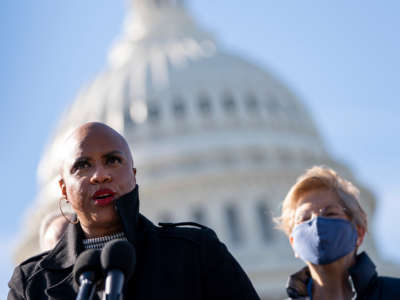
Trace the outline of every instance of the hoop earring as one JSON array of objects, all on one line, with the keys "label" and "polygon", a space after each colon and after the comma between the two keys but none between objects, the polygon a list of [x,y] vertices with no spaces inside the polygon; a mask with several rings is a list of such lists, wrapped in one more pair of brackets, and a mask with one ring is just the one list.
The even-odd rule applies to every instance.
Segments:
[{"label": "hoop earring", "polygon": [[62,215],[70,224],[74,224],[74,225],[79,223],[79,219],[78,218],[74,221],[70,221],[72,220],[68,218],[64,213],[62,209],[61,201],[64,199],[66,202],[66,198],[62,197],[61,197],[58,202],[59,206],[59,209]]}]

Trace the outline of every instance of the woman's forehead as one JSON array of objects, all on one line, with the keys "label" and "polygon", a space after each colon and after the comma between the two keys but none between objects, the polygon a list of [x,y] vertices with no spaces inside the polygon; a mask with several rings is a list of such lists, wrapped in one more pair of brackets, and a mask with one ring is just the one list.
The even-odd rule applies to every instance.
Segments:
[{"label": "woman's forehead", "polygon": [[122,153],[126,153],[126,147],[121,141],[121,140],[111,136],[102,136],[97,136],[99,137],[94,136],[78,137],[71,141],[66,149],[67,149],[67,155],[71,157],[87,156],[87,155],[99,153],[105,153],[113,151],[118,151]]},{"label": "woman's forehead", "polygon": [[117,150],[124,153],[127,147],[121,138],[110,135],[92,135],[77,139],[75,146],[75,151],[83,152],[88,152],[97,151],[108,152],[112,149],[113,150]]},{"label": "woman's forehead", "polygon": [[321,209],[323,208],[340,206],[340,200],[334,192],[330,190],[324,190],[320,189],[318,190],[314,190],[307,192],[300,196],[297,202],[296,210],[300,209],[303,210],[315,208]]},{"label": "woman's forehead", "polygon": [[131,158],[129,147],[124,138],[109,127],[97,127],[90,130],[85,129],[80,131],[78,130],[69,136],[64,146],[64,159],[71,162],[80,157],[88,157],[107,154],[113,152],[118,152],[122,155],[126,155],[127,157]]}]

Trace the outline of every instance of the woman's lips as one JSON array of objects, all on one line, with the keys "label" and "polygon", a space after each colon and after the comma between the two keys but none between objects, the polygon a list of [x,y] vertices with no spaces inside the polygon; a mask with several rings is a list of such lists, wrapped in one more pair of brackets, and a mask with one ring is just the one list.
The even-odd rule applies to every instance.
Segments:
[{"label": "woman's lips", "polygon": [[100,190],[99,190],[93,194],[92,198],[96,205],[105,206],[109,204],[113,201],[115,193],[115,192],[110,189],[102,189]]}]

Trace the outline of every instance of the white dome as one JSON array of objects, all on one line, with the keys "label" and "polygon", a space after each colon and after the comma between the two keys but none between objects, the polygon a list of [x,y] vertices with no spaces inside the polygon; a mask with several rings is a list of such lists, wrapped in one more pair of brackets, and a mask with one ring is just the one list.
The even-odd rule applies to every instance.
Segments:
[{"label": "white dome", "polygon": [[[270,211],[276,215],[281,201],[297,176],[313,164],[327,164],[349,179],[354,180],[346,167],[331,159],[307,110],[288,88],[267,71],[223,50],[210,34],[198,28],[179,1],[165,0],[136,0],[134,8],[136,15],[128,18],[124,33],[116,42],[111,52],[108,66],[93,82],[83,89],[64,116],[39,168],[39,206],[29,226],[38,226],[43,215],[54,208],[59,194],[56,183],[59,142],[69,130],[87,121],[105,122],[119,131],[127,138],[133,152],[141,188],[141,211],[154,220],[182,220],[195,219],[214,228],[220,237],[231,249],[247,271],[261,293],[279,294],[288,272],[297,266],[285,237],[272,230]],[[37,236],[29,231],[25,244],[20,247],[16,256],[23,257],[33,254],[37,246]],[[365,209],[371,213],[374,208],[374,199],[366,189],[362,189]],[[372,243],[367,241],[367,247],[373,248]]]},{"label": "white dome", "polygon": [[[111,52],[110,64],[102,74],[81,92],[65,116],[57,132],[54,147],[58,144],[58,136],[81,123],[89,121],[99,121],[107,123],[121,132],[132,141],[137,162],[141,165],[154,162],[154,155],[149,161],[145,158],[146,154],[153,153],[149,148],[154,142],[156,150],[161,148],[157,145],[163,140],[175,145],[173,152],[186,147],[188,151],[193,152],[200,150],[196,143],[199,134],[204,135],[209,147],[214,136],[217,144],[213,147],[229,147],[231,142],[264,147],[293,149],[306,155],[324,156],[323,146],[316,129],[305,108],[287,88],[266,71],[240,58],[223,51],[210,36],[199,30],[179,6],[171,5],[158,10],[166,10],[170,18],[170,30],[165,36],[159,37],[160,33],[154,30],[140,39],[132,35],[132,26],[125,26],[130,29],[117,42]],[[47,158],[56,152],[50,148],[45,160],[40,166],[39,171],[40,183],[55,176],[55,169],[47,167],[56,163]],[[176,9],[188,25],[184,27],[172,26],[176,20],[171,17]],[[232,139],[220,139],[221,132]]]}]

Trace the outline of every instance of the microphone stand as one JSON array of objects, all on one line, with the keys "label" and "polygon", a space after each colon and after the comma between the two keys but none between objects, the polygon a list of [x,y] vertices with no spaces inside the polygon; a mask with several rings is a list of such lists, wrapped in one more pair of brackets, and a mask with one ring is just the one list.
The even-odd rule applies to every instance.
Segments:
[{"label": "microphone stand", "polygon": [[79,292],[76,298],[76,300],[90,300],[93,298],[96,286],[94,282],[89,278],[83,274],[82,274],[79,279],[80,279],[81,285]]},{"label": "microphone stand", "polygon": [[116,269],[111,269],[113,270],[108,271],[105,283],[105,289],[103,295],[102,300],[123,300],[123,288],[125,276],[124,275],[121,271]]}]

